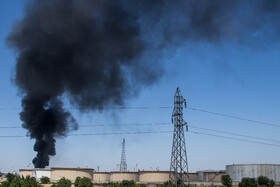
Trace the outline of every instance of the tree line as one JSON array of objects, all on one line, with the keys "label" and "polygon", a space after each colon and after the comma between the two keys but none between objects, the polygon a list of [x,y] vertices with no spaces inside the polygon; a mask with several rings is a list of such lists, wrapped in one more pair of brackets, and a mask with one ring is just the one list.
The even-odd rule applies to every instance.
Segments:
[{"label": "tree line", "polygon": [[[257,179],[253,178],[249,178],[249,177],[242,178],[241,182],[238,185],[238,187],[274,187],[275,183],[275,181],[265,176],[259,176]],[[229,175],[223,175],[222,178],[222,184],[227,187],[232,187],[233,185],[232,179],[231,179]]]}]

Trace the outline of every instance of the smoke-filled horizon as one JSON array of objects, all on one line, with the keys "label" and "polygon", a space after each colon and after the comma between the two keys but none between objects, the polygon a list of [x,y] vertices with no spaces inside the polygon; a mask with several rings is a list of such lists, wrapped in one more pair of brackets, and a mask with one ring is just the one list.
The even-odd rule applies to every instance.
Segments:
[{"label": "smoke-filled horizon", "polygon": [[135,97],[142,87],[150,86],[159,80],[164,71],[164,67],[159,61],[166,50],[193,42],[208,42],[216,44],[223,40],[253,43],[264,39],[273,40],[267,36],[279,37],[279,1],[230,1],[216,0],[212,1],[200,0],[177,1],[157,0],[129,1],[121,0],[117,1],[101,0],[30,0],[27,5],[24,17],[16,23],[7,40],[8,44],[17,51],[17,61],[15,82],[22,94],[22,111],[19,116],[32,139],[36,140],[34,148],[38,155],[33,159],[33,163],[36,168],[43,168],[49,165],[49,157],[55,155],[55,138],[67,136],[68,131],[78,129],[78,124],[69,112],[63,108],[62,95],[66,95],[72,105],[94,111],[109,105],[123,105],[128,98]]}]

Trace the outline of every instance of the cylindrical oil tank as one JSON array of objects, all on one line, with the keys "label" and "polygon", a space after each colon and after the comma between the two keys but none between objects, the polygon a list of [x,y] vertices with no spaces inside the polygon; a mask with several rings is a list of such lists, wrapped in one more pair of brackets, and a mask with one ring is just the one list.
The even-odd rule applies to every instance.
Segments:
[{"label": "cylindrical oil tank", "polygon": [[124,180],[133,180],[135,182],[139,182],[139,176],[138,172],[111,172],[110,181],[113,182],[120,182]]},{"label": "cylindrical oil tank", "polygon": [[140,171],[139,174],[139,182],[142,183],[163,183],[169,181],[169,177],[170,171]]},{"label": "cylindrical oil tank", "polygon": [[280,165],[272,164],[235,164],[233,165],[227,165],[226,168],[226,174],[230,175],[231,179],[235,182],[239,182],[245,177],[256,178],[260,176],[265,176],[273,180],[278,183],[280,182]]},{"label": "cylindrical oil tank", "polygon": [[94,172],[93,175],[93,182],[101,183],[105,182],[109,182],[110,180],[110,173],[108,172]]},{"label": "cylindrical oil tank", "polygon": [[85,177],[91,179],[92,181],[93,177],[93,169],[89,168],[51,168],[52,171],[51,176],[51,181],[57,181],[64,177],[65,178],[71,180],[73,183],[77,177],[81,177],[81,178]]},{"label": "cylindrical oil tank", "polygon": [[32,171],[34,170],[30,169],[19,169],[19,176],[22,177],[26,178],[28,176],[32,177]]},{"label": "cylindrical oil tank", "polygon": [[51,169],[40,168],[36,168],[32,170],[32,177],[35,177],[38,182],[42,177],[46,177],[51,178]]}]

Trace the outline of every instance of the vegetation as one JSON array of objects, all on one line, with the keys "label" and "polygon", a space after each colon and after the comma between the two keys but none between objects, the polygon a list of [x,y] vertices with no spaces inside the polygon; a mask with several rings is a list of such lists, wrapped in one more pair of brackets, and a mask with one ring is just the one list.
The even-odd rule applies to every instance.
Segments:
[{"label": "vegetation", "polygon": [[92,181],[91,180],[91,179],[85,177],[81,178],[82,177],[77,177],[75,181],[75,187],[92,187],[93,185]]},{"label": "vegetation", "polygon": [[3,182],[2,182],[0,186],[3,187],[9,187],[10,183],[11,182],[5,181]]},{"label": "vegetation", "polygon": [[60,179],[57,183],[58,184],[53,184],[52,187],[71,187],[71,181],[67,179],[65,179],[64,177]]},{"label": "vegetation", "polygon": [[46,184],[50,183],[50,178],[45,176],[41,177],[40,180],[41,184]]},{"label": "vegetation", "polygon": [[232,180],[229,175],[222,175],[222,184],[227,187],[232,187]]},{"label": "vegetation", "polygon": [[40,186],[39,184],[34,177],[27,176],[24,180],[24,178],[20,179],[20,187],[36,187]]},{"label": "vegetation", "polygon": [[24,178],[17,177],[13,175],[14,176],[12,180],[13,181],[10,181],[12,177],[12,175],[8,176],[11,178],[6,177],[8,178],[7,181],[3,182],[2,181],[1,187],[38,187],[39,185],[39,184],[34,177],[26,176],[28,177]]},{"label": "vegetation", "polygon": [[10,173],[9,172],[6,176],[8,182],[12,182],[13,180],[14,178],[15,180],[16,176]]},{"label": "vegetation", "polygon": [[110,182],[109,183],[105,183],[104,186],[111,187],[120,187],[120,183],[116,183]]},{"label": "vegetation", "polygon": [[257,182],[255,178],[251,178],[245,177],[246,178],[242,178],[242,180],[239,184],[238,187],[257,187],[257,185],[258,187]]},{"label": "vegetation", "polygon": [[273,187],[275,184],[274,180],[271,180],[267,177],[263,176],[259,176],[257,179],[257,182],[259,186],[266,187]]},{"label": "vegetation", "polygon": [[129,180],[123,180],[120,184],[121,187],[135,187],[135,182],[133,180],[127,181]]}]

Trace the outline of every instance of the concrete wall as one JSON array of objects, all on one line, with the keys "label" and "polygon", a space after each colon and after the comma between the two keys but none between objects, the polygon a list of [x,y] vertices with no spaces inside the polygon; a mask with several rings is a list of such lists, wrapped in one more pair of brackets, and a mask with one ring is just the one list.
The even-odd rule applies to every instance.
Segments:
[{"label": "concrete wall", "polygon": [[76,177],[86,177],[92,180],[93,180],[93,169],[85,168],[51,168],[52,171],[51,176],[51,181],[57,181],[64,177],[67,179],[71,180],[73,182],[75,181]]},{"label": "concrete wall", "polygon": [[226,172],[231,178],[234,182],[239,182],[245,177],[256,178],[262,175],[274,180],[275,182],[279,183],[280,181],[280,165],[272,164],[239,164],[235,165],[227,165],[226,168]]},{"label": "concrete wall", "polygon": [[96,183],[101,182],[106,182],[110,181],[110,176],[112,175],[108,172],[94,172],[93,175],[93,182],[98,182]]},{"label": "concrete wall", "polygon": [[110,181],[113,182],[120,182],[124,180],[132,180],[136,182],[140,181],[139,180],[139,176],[138,172],[111,172]]},{"label": "concrete wall", "polygon": [[19,176],[22,177],[26,178],[26,176],[28,176],[32,177],[32,171],[34,170],[30,169],[19,169]]}]

